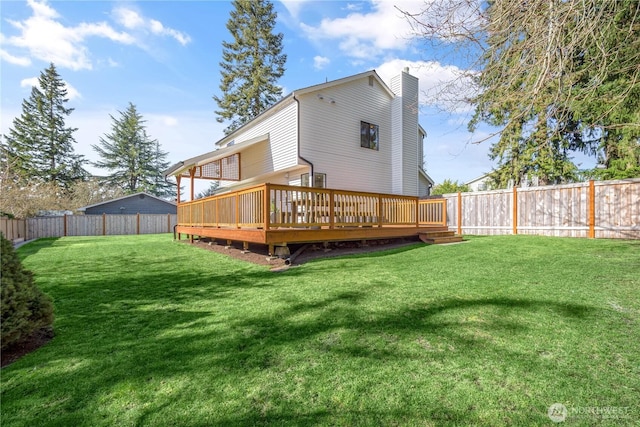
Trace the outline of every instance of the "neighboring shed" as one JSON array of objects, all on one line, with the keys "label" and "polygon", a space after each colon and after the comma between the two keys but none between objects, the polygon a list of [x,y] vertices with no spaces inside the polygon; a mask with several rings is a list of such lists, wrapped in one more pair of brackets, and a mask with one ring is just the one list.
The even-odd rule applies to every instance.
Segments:
[{"label": "neighboring shed", "polygon": [[77,210],[83,212],[87,215],[117,214],[128,214],[133,215],[138,214],[177,214],[176,203],[164,200],[150,194],[143,192],[134,194],[80,208]]}]

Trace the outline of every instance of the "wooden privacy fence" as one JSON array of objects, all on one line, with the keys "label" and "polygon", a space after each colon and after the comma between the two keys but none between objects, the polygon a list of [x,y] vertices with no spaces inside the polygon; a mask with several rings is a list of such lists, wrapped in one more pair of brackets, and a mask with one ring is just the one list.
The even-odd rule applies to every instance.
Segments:
[{"label": "wooden privacy fence", "polygon": [[539,187],[517,188],[506,190],[446,194],[442,196],[447,200],[447,226],[459,234],[493,235],[498,234],[529,234],[570,237],[613,238],[636,239],[640,238],[640,179],[593,182]]},{"label": "wooden privacy fence", "polygon": [[101,215],[68,215],[57,217],[45,217],[27,218],[26,223],[26,234],[28,239],[33,239],[45,237],[84,236],[149,234],[166,233],[172,232],[178,217],[174,214],[137,214],[133,215],[111,214]]},{"label": "wooden privacy fence", "polygon": [[26,224],[26,220],[22,219],[11,219],[7,217],[3,216],[0,219],[0,231],[8,240],[13,241],[21,241],[26,239],[27,231]]}]

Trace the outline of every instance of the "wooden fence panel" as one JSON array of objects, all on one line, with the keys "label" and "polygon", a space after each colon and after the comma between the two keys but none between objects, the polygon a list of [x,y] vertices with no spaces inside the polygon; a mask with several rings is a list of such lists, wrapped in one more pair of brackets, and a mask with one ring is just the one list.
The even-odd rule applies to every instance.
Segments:
[{"label": "wooden fence panel", "polygon": [[68,215],[64,217],[40,217],[27,219],[27,239],[33,239],[47,237],[82,236],[117,235],[171,233],[177,222],[177,214],[142,214],[137,215]]},{"label": "wooden fence panel", "polygon": [[595,226],[595,233],[597,238],[640,238],[640,183],[636,180],[616,180],[618,181],[600,182],[595,182]]},{"label": "wooden fence panel", "polygon": [[147,234],[168,233],[173,232],[173,228],[176,224],[176,215],[166,214],[150,214],[144,215],[140,214],[140,225],[139,234]]},{"label": "wooden fence panel", "polygon": [[26,221],[23,219],[11,219],[7,217],[2,216],[0,219],[0,231],[6,239],[13,241],[19,241],[23,240],[27,238],[26,234]]},{"label": "wooden fence panel", "polygon": [[640,239],[640,178],[622,180],[524,188],[466,193],[447,194],[443,196],[447,201],[447,224],[450,229],[467,234],[480,234],[484,235],[517,233],[567,237],[626,238]]},{"label": "wooden fence panel", "polygon": [[95,236],[102,235],[102,231],[103,225],[102,216],[94,215],[86,215],[78,216],[70,215],[66,217],[67,225],[67,236]]},{"label": "wooden fence panel", "polygon": [[558,186],[523,188],[517,188],[518,215],[517,230],[519,234],[538,234],[563,237],[588,237],[588,183],[580,183]]},{"label": "wooden fence panel", "polygon": [[39,217],[35,218],[27,218],[27,228],[28,240],[32,239],[48,237],[57,237],[64,236],[64,217]]},{"label": "wooden fence panel", "polygon": [[137,234],[136,219],[136,215],[106,215],[106,221],[105,219],[106,226],[105,235],[133,235]]}]

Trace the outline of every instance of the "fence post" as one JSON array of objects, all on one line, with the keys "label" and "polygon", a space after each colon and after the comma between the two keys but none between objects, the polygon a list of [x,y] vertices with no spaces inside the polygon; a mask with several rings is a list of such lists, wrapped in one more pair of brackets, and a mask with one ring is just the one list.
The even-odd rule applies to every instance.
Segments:
[{"label": "fence post", "polygon": [[512,225],[513,229],[512,231],[514,235],[517,235],[517,228],[518,224],[517,217],[518,213],[517,198],[517,188],[514,184],[513,191],[513,218]]},{"label": "fence post", "polygon": [[457,233],[458,235],[462,235],[462,197],[461,192],[458,192],[457,199]]},{"label": "fence post", "polygon": [[170,233],[171,231],[171,215],[169,212],[167,215],[167,233]]},{"label": "fence post", "polygon": [[105,236],[106,234],[106,215],[107,214],[103,213],[102,218],[102,235]]},{"label": "fence post", "polygon": [[63,234],[66,238],[67,234],[67,214],[64,214],[63,219]]},{"label": "fence post", "polygon": [[588,200],[589,198],[588,205],[588,223],[589,229],[588,234],[588,238],[595,238],[595,184],[593,180],[590,180],[589,183]]},{"label": "fence post", "polygon": [[140,215],[141,214],[137,213],[136,224],[136,234],[139,235],[140,233]]}]

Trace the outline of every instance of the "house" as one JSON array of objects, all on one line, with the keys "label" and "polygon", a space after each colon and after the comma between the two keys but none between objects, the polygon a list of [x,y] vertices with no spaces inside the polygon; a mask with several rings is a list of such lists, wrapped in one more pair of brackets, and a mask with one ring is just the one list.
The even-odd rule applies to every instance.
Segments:
[{"label": "house", "polygon": [[78,211],[88,215],[117,214],[177,214],[177,208],[176,203],[161,199],[153,195],[143,192],[137,193],[118,198],[79,208]]},{"label": "house", "polygon": [[[177,163],[166,171],[165,176],[175,176],[178,186],[178,224],[175,230],[178,238],[183,234],[223,240],[243,242],[245,250],[250,243],[267,244],[272,255],[276,246],[285,247],[291,243],[381,239],[416,236],[426,241],[460,238],[448,235],[445,200],[422,200],[418,197],[427,195],[433,182],[423,167],[423,141],[427,132],[418,124],[419,94],[418,80],[405,69],[387,86],[374,70],[294,91],[248,123],[216,142],[216,150]],[[219,180],[222,186],[213,196],[194,200],[194,183],[196,179]],[[191,201],[182,201],[180,190],[188,179]]]},{"label": "house", "polygon": [[481,191],[490,190],[490,173],[488,173],[473,179],[464,183],[469,187],[470,191]]},{"label": "house", "polygon": [[433,182],[423,168],[423,143],[426,133],[418,122],[418,80],[405,69],[387,86],[374,70],[294,91],[250,122],[215,143],[216,150],[179,162],[166,171],[164,175],[191,179],[191,199],[193,199],[193,179],[210,179],[222,181],[223,187],[219,192],[236,190],[264,183],[349,190],[413,196],[426,196]]}]

